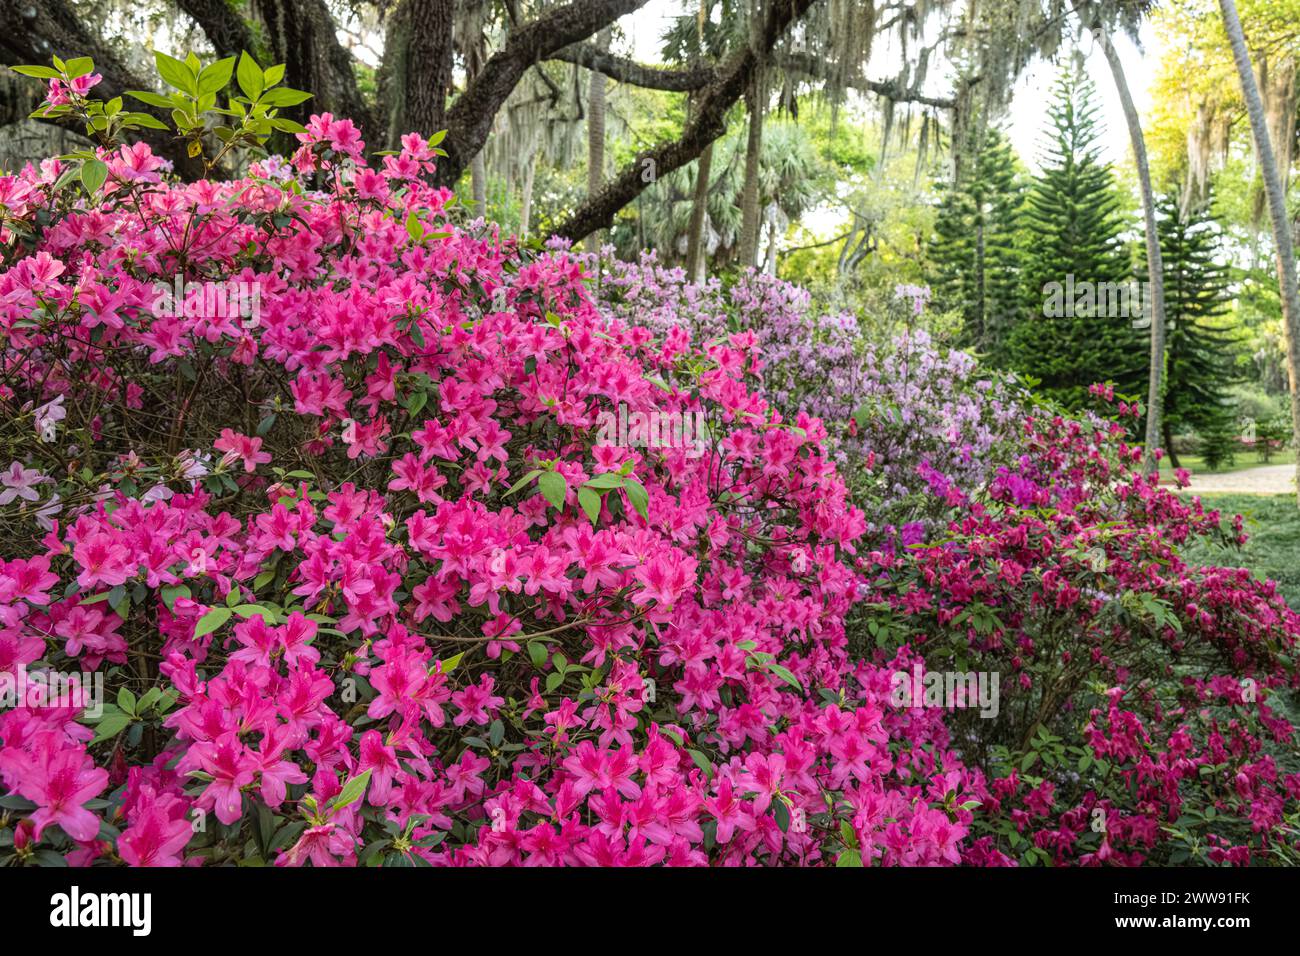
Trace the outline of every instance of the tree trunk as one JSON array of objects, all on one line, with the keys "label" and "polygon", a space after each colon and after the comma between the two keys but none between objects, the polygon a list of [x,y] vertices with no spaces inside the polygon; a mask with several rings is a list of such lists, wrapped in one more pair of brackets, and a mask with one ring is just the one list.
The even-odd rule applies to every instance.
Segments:
[{"label": "tree trunk", "polygon": [[532,200],[536,163],[536,158],[534,154],[529,160],[526,166],[522,197],[519,233],[521,238],[526,238],[529,232]]},{"label": "tree trunk", "polygon": [[703,230],[707,215],[707,205],[708,193],[714,147],[711,142],[702,153],[697,163],[696,177],[691,216],[689,221],[686,266],[688,278],[694,282],[702,282],[704,277],[706,256],[703,239]]},{"label": "tree trunk", "polygon": [[1159,469],[1156,454],[1162,435],[1161,423],[1163,410],[1166,330],[1162,256],[1156,222],[1155,203],[1144,137],[1139,116],[1130,93],[1122,63],[1101,20],[1098,16],[1094,21],[1097,37],[1105,54],[1123,110],[1134,156],[1142,201],[1149,287],[1148,303],[1150,327],[1150,357],[1144,457],[1144,469],[1149,475]]},{"label": "tree trunk", "polygon": [[[445,124],[450,133],[440,146],[448,153],[438,165],[435,181],[448,186],[457,182],[469,162],[485,143],[495,116],[523,76],[534,64],[575,43],[582,41],[644,5],[648,0],[573,0],[548,7],[529,22],[512,28],[505,43],[490,56],[447,110]],[[798,5],[809,0],[792,0]]]},{"label": "tree trunk", "polygon": [[[556,235],[578,241],[596,229],[609,228],[616,213],[639,196],[651,181],[644,173],[651,162],[659,179],[697,158],[706,147],[725,133],[728,110],[743,96],[762,57],[767,56],[779,39],[818,0],[783,0],[767,7],[756,48],[738,50],[718,73],[716,79],[701,91],[698,107],[678,140],[661,142],[620,169],[593,200],[586,200],[552,231]],[[449,126],[455,127],[450,118],[460,107],[463,96],[449,112]]]},{"label": "tree trunk", "polygon": [[405,55],[406,65],[403,78],[403,98],[406,116],[399,133],[415,131],[427,136],[441,130],[444,126],[447,93],[452,81],[454,0],[406,0],[405,6],[409,7],[409,30]]},{"label": "tree trunk", "polygon": [[761,64],[756,70],[746,97],[749,117],[741,208],[742,218],[739,245],[739,263],[742,269],[757,265],[758,242],[760,227],[760,207],[759,184],[763,118],[766,105],[766,88]]},{"label": "tree trunk", "polygon": [[[606,109],[606,76],[594,70],[590,75],[588,97],[588,106],[586,119],[588,148],[587,167],[587,195],[589,199],[598,193],[604,182],[605,129]],[[587,252],[598,253],[602,243],[601,232],[593,232],[586,240]],[[597,48],[602,53],[608,52],[610,43],[610,31],[606,28],[597,35]]]},{"label": "tree trunk", "polygon": [[484,150],[480,149],[475,155],[471,163],[471,182],[473,202],[475,207],[474,212],[475,216],[486,216],[486,174]]},{"label": "tree trunk", "polygon": [[304,0],[291,4],[276,0],[256,0],[253,9],[263,28],[262,33],[274,62],[286,64],[285,83],[291,87],[312,92],[312,98],[299,105],[282,109],[281,114],[303,123],[313,114],[328,112],[339,118],[351,119],[361,131],[368,147],[379,142],[384,130],[376,128],[357,84],[352,55],[338,41],[336,25],[324,0]]},{"label": "tree trunk", "polygon": [[[1284,328],[1287,334],[1287,359],[1292,382],[1296,381],[1297,371],[1300,367],[1300,296],[1298,292],[1294,244],[1279,173],[1269,135],[1263,106],[1234,0],[1218,0],[1241,83],[1269,208],[1277,260]],[[1293,440],[1300,450],[1300,390],[1293,386],[1291,392]],[[1297,457],[1297,503],[1300,507],[1300,453]]]},{"label": "tree trunk", "polygon": [[1165,419],[1162,424],[1162,429],[1164,436],[1164,446],[1170,461],[1171,468],[1174,469],[1181,467],[1180,461],[1174,448],[1172,434],[1168,419]]}]

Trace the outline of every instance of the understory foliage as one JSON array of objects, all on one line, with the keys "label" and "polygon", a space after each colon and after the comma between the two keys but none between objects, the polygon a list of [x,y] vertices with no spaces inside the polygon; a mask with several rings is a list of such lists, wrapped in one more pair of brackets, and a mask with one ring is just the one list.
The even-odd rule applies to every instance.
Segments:
[{"label": "understory foliage", "polygon": [[[1274,705],[1295,683],[1296,614],[1245,571],[1186,567],[1178,551],[1191,536],[1217,533],[1218,518],[1134,476],[1122,424],[1045,416],[1010,384],[983,379],[968,358],[912,337],[892,351],[864,344],[845,318],[811,321],[799,290],[753,276],[725,293],[629,266],[618,283],[561,250],[527,255],[495,229],[448,226],[448,192],[427,186],[438,142],[412,133],[372,167],[349,120],[314,115],[292,157],[258,159],[241,179],[180,184],[145,144],[111,144],[1,177],[0,444],[0,681],[84,671],[103,680],[104,700],[39,692],[0,712],[0,862],[156,865],[889,865],[1291,861],[1297,848],[1294,730]],[[895,675],[915,667],[1001,672],[1001,718],[897,704]],[[607,442],[608,416],[639,413],[702,423],[694,442]],[[81,110],[92,74],[56,64],[50,99]]]}]

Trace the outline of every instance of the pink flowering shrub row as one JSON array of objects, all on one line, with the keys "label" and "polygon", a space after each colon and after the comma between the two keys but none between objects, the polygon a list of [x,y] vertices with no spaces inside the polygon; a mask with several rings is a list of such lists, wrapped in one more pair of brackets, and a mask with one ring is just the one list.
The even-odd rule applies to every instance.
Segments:
[{"label": "pink flowering shrub row", "polygon": [[[923,654],[931,669],[998,671],[1002,677],[999,720],[983,720],[970,711],[956,711],[950,721],[966,762],[987,771],[991,792],[973,831],[976,851],[996,851],[1029,863],[1297,863],[1300,784],[1296,731],[1287,714],[1298,682],[1295,659],[1300,620],[1271,583],[1258,581],[1244,568],[1189,567],[1179,551],[1192,537],[1220,534],[1219,514],[1183,500],[1140,473],[1141,449],[1127,446],[1123,423],[1038,416],[1026,419],[1024,455],[1014,468],[1001,470],[984,497],[968,497],[935,474],[935,492],[954,504],[948,531],[899,555],[874,551],[861,561],[871,586],[864,621],[883,659],[901,642]],[[1139,409],[1120,406],[1120,418],[1136,417]],[[1233,534],[1243,541],[1239,516]]]},{"label": "pink flowering shrub row", "polygon": [[[243,178],[180,183],[145,145],[103,144],[89,157],[46,161],[0,179],[1,444],[9,461],[0,498],[0,679],[29,681],[21,706],[0,710],[0,862],[162,865],[936,864],[960,862],[986,784],[954,754],[942,714],[890,707],[890,673],[913,659],[903,648],[888,663],[852,659],[843,621],[859,590],[855,556],[866,522],[828,456],[819,420],[781,415],[756,385],[761,356],[752,331],[702,341],[675,329],[661,339],[595,307],[582,266],[561,253],[529,258],[495,231],[467,232],[445,225],[446,193],[425,185],[437,144],[414,134],[372,166],[351,122],[315,115],[291,158],[255,162]],[[601,444],[600,413],[700,413],[708,424],[705,450]],[[30,690],[45,671],[102,677],[105,693],[65,696]],[[90,85],[68,64],[50,97],[76,115]],[[229,307],[239,290],[256,290],[251,311]]]},{"label": "pink flowering shrub row", "polygon": [[[787,414],[808,413],[824,420],[831,450],[868,520],[869,540],[912,539],[940,516],[922,471],[936,469],[969,493],[988,483],[999,466],[1013,463],[1019,453],[1020,421],[1033,400],[1011,377],[986,373],[967,352],[941,348],[921,327],[880,342],[853,312],[821,313],[806,290],[772,276],[748,271],[726,289],[716,278],[700,284],[688,282],[683,270],[662,267],[650,252],[635,263],[582,256],[597,279],[592,292],[605,311],[662,334],[680,328],[701,340],[752,331],[762,352],[761,376],[766,396]],[[904,307],[920,314],[929,295],[925,288],[899,287]]]},{"label": "pink flowering shrub row", "polygon": [[[1292,722],[1299,620],[1270,583],[1256,581],[1246,569],[1189,567],[1180,550],[1196,537],[1222,535],[1219,517],[1144,478],[1136,470],[1141,451],[1125,443],[1139,411],[1102,386],[1093,392],[1113,418],[1064,418],[1011,383],[981,376],[969,355],[935,349],[920,331],[901,337],[887,351],[874,347],[851,316],[817,316],[805,292],[771,277],[749,274],[725,292],[715,280],[698,287],[646,256],[639,264],[605,263],[598,295],[613,312],[665,332],[683,325],[706,337],[751,328],[764,346],[763,381],[787,407],[810,408],[824,418],[855,501],[890,534],[864,536],[864,601],[849,613],[851,653],[884,663],[902,647],[919,653],[933,672],[998,674],[1000,702],[996,718],[958,707],[948,717],[964,761],[985,771],[993,795],[977,812],[966,860],[983,865],[1296,862],[1300,758]],[[1228,536],[1244,543],[1239,516]]]}]

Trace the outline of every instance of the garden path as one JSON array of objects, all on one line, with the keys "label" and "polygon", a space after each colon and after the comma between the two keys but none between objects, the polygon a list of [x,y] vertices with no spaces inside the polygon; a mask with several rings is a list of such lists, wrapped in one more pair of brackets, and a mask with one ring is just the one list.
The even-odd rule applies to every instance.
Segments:
[{"label": "garden path", "polygon": [[1291,463],[1256,467],[1218,474],[1193,474],[1187,491],[1194,494],[1286,494],[1294,492],[1295,466]]}]

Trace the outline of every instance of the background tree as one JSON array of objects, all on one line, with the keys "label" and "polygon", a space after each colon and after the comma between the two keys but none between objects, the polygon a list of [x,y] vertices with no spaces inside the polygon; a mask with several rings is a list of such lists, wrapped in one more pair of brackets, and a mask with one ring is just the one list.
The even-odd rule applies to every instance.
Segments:
[{"label": "background tree", "polygon": [[963,319],[963,342],[998,361],[1003,360],[1008,330],[1013,326],[1022,304],[1018,231],[1024,196],[1009,141],[997,129],[988,129],[972,164],[967,164],[962,178],[943,189],[930,246],[931,267],[930,274],[937,308],[957,311]]},{"label": "background tree", "polygon": [[[1063,69],[1055,83],[1055,100],[1049,111],[1049,140],[1042,171],[1033,180],[1028,192],[1024,220],[1025,250],[1022,286],[1022,317],[1009,336],[1007,355],[1010,366],[1040,379],[1042,392],[1073,407],[1084,405],[1090,384],[1112,380],[1121,391],[1129,394],[1141,385],[1144,370],[1142,341],[1133,327],[1135,303],[1129,303],[1129,314],[1110,314],[1121,310],[1095,296],[1070,295],[1071,282],[1080,290],[1089,282],[1094,290],[1132,288],[1133,276],[1130,259],[1120,237],[1124,225],[1110,165],[1101,159],[1101,135],[1094,85],[1074,64]],[[1063,290],[1063,315],[1046,316],[1050,289]]]},{"label": "background tree", "polygon": [[[1292,226],[1288,220],[1283,184],[1272,146],[1264,107],[1255,78],[1240,21],[1233,0],[1219,0],[1249,118],[1272,225],[1284,327],[1287,334],[1287,351],[1290,375],[1293,440],[1300,447],[1300,292],[1298,286]],[[1296,467],[1297,503],[1300,507],[1300,454],[1298,454]]]},{"label": "background tree", "polygon": [[1221,320],[1228,310],[1229,280],[1227,269],[1216,260],[1221,253],[1221,232],[1206,207],[1183,212],[1178,195],[1170,194],[1161,201],[1158,227],[1163,255],[1168,330],[1167,347],[1168,359],[1162,428],[1163,447],[1169,451],[1173,464],[1179,465],[1172,438],[1176,432],[1191,429],[1205,439],[1226,435],[1234,439],[1238,431],[1229,389],[1237,378],[1233,365],[1233,332]]},{"label": "background tree", "polygon": [[1079,15],[1106,59],[1125,119],[1136,172],[1143,213],[1143,227],[1147,268],[1147,285],[1143,304],[1147,311],[1150,339],[1146,417],[1144,467],[1149,473],[1157,469],[1156,448],[1161,437],[1162,405],[1164,388],[1166,333],[1165,300],[1160,244],[1156,220],[1156,202],[1141,122],[1129,88],[1122,60],[1112,41],[1112,34],[1117,27],[1136,40],[1139,24],[1150,5],[1149,1],[1094,0],[1081,5]]}]

